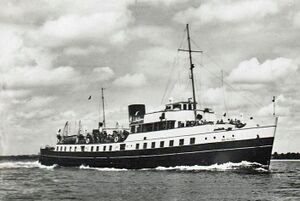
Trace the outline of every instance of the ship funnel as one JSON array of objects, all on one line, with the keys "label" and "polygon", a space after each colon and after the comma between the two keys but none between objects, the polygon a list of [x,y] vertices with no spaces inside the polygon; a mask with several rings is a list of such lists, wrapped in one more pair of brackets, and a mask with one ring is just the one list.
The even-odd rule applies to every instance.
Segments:
[{"label": "ship funnel", "polygon": [[145,112],[146,114],[145,105],[143,104],[133,104],[128,106],[129,122],[132,122],[137,121],[144,118]]}]

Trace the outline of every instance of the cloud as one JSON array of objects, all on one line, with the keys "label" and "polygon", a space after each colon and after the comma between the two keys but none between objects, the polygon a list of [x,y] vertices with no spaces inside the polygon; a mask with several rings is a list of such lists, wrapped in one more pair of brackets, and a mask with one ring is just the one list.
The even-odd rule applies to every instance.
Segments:
[{"label": "cloud", "polygon": [[[277,116],[285,116],[289,115],[291,111],[290,110],[290,105],[292,104],[288,104],[292,101],[291,98],[287,98],[283,95],[281,93],[276,99],[276,103],[275,112]],[[269,104],[260,108],[257,113],[260,116],[269,116],[273,114],[273,102],[270,102]]]},{"label": "cloud", "polygon": [[190,0],[139,0],[136,2],[139,2],[152,5],[159,6],[164,5],[169,6],[177,4],[178,4],[182,3],[181,4],[186,2]]},{"label": "cloud", "polygon": [[113,70],[109,67],[97,67],[93,69],[94,75],[96,79],[96,80],[101,81],[105,81],[109,80],[113,77],[114,77],[115,74]]},{"label": "cloud", "polygon": [[[94,5],[100,7],[98,12],[96,12],[94,7],[84,6],[81,8],[86,12],[72,13],[67,13],[57,17],[57,18],[45,21],[42,26],[37,29],[32,31],[29,35],[33,40],[42,45],[48,47],[80,46],[85,46],[95,44],[119,44],[122,40],[123,31],[133,20],[131,13],[127,8],[127,3],[118,3],[114,1],[106,1],[101,5]],[[102,8],[105,7],[110,8],[106,10]]]},{"label": "cloud", "polygon": [[116,86],[121,87],[140,87],[144,86],[147,82],[145,75],[140,73],[136,73],[134,74],[127,74],[124,76],[118,78],[114,80],[113,84]]},{"label": "cloud", "polygon": [[280,57],[273,60],[267,60],[263,63],[259,63],[259,62],[255,57],[249,60],[243,61],[239,64],[237,68],[233,69],[227,79],[232,82],[243,83],[247,84],[252,83],[258,84],[259,83],[269,83],[278,81],[282,78],[284,78],[289,75],[297,71],[298,67],[291,59],[284,58]]},{"label": "cloud", "polygon": [[300,28],[300,12],[298,12],[294,15],[293,22],[294,26],[298,28]]},{"label": "cloud", "polygon": [[143,25],[139,26],[129,30],[128,33],[128,37],[130,37],[130,40],[134,40],[140,39],[138,40],[143,40],[148,43],[153,45],[170,46],[171,42],[169,39],[174,33],[173,34],[173,30],[168,27],[160,26],[146,25]]},{"label": "cloud", "polygon": [[67,47],[63,49],[63,53],[66,55],[75,56],[88,56],[92,53],[102,53],[102,54],[106,52],[106,50],[105,48],[92,45],[88,47]]},{"label": "cloud", "polygon": [[73,68],[69,66],[50,69],[34,66],[28,66],[24,67],[18,67],[11,70],[2,76],[6,84],[9,88],[20,89],[25,88],[47,86],[56,86],[70,83],[74,82],[77,78],[77,73]]},{"label": "cloud", "polygon": [[260,19],[266,16],[275,14],[279,12],[279,6],[276,1],[268,0],[263,1],[257,0],[252,0],[234,1],[230,0],[224,1],[219,1],[213,0],[211,1],[207,1],[196,8],[192,7],[178,13],[174,16],[174,20],[181,23],[200,23],[204,24],[218,21],[223,22],[237,22]]}]

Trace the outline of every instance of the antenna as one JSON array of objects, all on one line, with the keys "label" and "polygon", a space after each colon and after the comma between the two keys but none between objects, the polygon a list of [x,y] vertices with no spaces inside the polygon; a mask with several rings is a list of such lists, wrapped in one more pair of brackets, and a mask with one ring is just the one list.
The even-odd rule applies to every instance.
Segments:
[{"label": "antenna", "polygon": [[104,98],[104,88],[101,88],[102,96],[102,102],[103,116],[103,125],[104,129],[106,127],[105,124],[106,126],[105,121],[105,111]]},{"label": "antenna", "polygon": [[189,52],[189,56],[190,66],[191,75],[190,79],[192,80],[192,84],[193,100],[193,107],[195,119],[196,121],[196,108],[197,104],[196,100],[196,96],[194,83],[194,79],[193,68],[195,67],[192,60],[192,52],[198,52],[202,53],[203,51],[196,50],[192,50],[191,47],[190,37],[189,28],[189,24],[186,24],[187,35],[188,45],[188,50],[182,49],[178,49],[178,51],[182,51]]}]

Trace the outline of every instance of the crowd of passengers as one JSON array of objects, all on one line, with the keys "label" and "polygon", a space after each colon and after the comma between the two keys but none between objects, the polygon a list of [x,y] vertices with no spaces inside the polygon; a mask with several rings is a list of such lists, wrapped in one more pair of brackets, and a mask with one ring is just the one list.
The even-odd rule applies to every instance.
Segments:
[{"label": "crowd of passengers", "polygon": [[65,144],[83,144],[88,143],[86,144],[97,143],[104,143],[121,142],[125,140],[129,134],[129,132],[125,130],[121,131],[113,131],[113,133],[111,134],[109,134],[105,131],[101,131],[101,133],[98,129],[94,129],[92,133],[87,133],[86,136],[80,133],[81,134],[70,136],[63,136],[59,134],[57,135],[58,143]]}]

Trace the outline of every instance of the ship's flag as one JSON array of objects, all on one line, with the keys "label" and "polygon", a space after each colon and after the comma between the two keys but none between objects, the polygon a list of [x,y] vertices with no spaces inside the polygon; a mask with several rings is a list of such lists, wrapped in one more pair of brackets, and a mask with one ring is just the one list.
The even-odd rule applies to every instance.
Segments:
[{"label": "ship's flag", "polygon": [[224,113],[223,116],[226,117],[226,113]]},{"label": "ship's flag", "polygon": [[91,96],[89,96],[88,100],[91,100]]},{"label": "ship's flag", "polygon": [[273,96],[272,102],[275,102],[275,96]]}]

